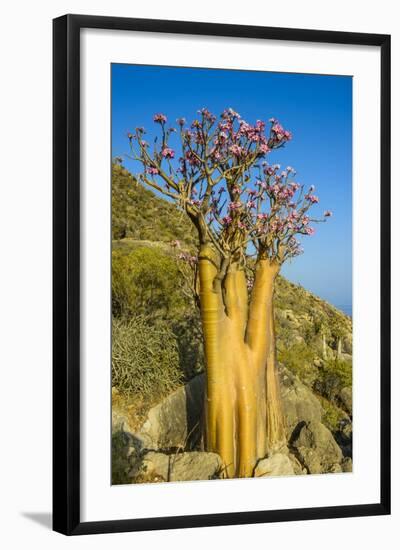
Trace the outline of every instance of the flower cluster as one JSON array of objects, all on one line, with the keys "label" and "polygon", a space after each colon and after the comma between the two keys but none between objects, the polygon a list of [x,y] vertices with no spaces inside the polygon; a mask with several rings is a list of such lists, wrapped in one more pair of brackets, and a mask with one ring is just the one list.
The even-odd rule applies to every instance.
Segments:
[{"label": "flower cluster", "polygon": [[[152,154],[149,144],[143,140],[144,128],[140,127],[128,135],[134,160],[141,163],[143,169],[138,179],[168,196],[190,215],[191,219],[206,220],[206,227],[201,223],[196,225],[203,233],[202,238],[211,240],[221,253],[234,255],[240,251],[245,253],[251,245],[260,254],[283,261],[302,252],[296,235],[310,236],[316,231],[309,223],[323,221],[332,216],[332,211],[326,210],[322,219],[311,219],[308,210],[319,202],[312,185],[304,194],[304,186],[293,180],[297,172],[290,166],[281,170],[280,164],[268,164],[267,158],[273,150],[283,146],[292,139],[292,134],[273,118],[266,122],[258,120],[252,125],[231,108],[224,110],[219,119],[206,108],[198,111],[195,119],[188,123],[184,117],[176,119],[177,127],[166,128],[167,116],[161,113],[154,114],[153,121],[160,126],[161,138],[155,138]],[[195,260],[186,258],[189,263]]]},{"label": "flower cluster", "polygon": [[154,122],[162,124],[164,124],[167,122],[167,118],[164,114],[160,113],[156,114],[155,114],[153,118]]}]

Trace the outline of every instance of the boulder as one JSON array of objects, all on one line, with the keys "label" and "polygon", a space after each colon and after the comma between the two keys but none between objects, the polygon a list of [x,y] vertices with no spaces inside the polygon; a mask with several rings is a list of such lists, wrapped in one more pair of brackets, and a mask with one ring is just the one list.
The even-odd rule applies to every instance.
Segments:
[{"label": "boulder", "polygon": [[342,388],[338,395],[338,400],[345,410],[351,415],[352,415],[352,387],[346,387]]},{"label": "boulder", "polygon": [[270,457],[260,460],[257,464],[254,473],[254,477],[286,476],[295,474],[295,472],[291,461],[287,455],[280,453],[276,453]]},{"label": "boulder", "polygon": [[343,352],[351,356],[352,354],[352,336],[350,332],[349,334],[344,337],[342,343]]},{"label": "boulder", "polygon": [[339,429],[335,433],[335,438],[337,442],[341,448],[342,452],[345,457],[352,457],[352,424],[351,420],[347,418],[342,420],[339,425]]},{"label": "boulder", "polygon": [[223,469],[222,465],[222,461],[218,454],[202,452],[187,452],[175,454],[167,454],[151,451],[145,454],[134,466],[129,475],[135,481],[157,481],[161,482],[203,480],[218,478]]},{"label": "boulder", "polygon": [[112,412],[112,434],[119,432],[126,432],[133,433],[134,429],[132,425],[132,421],[129,416],[126,412],[114,406],[113,405]]},{"label": "boulder", "polygon": [[329,429],[324,426],[321,422],[309,421],[298,427],[297,431],[291,443],[296,452],[297,457],[311,474],[315,474],[341,471],[339,468],[343,458],[342,452]]},{"label": "boulder", "polygon": [[199,375],[191,380],[188,384],[179,388],[154,407],[149,410],[147,417],[140,429],[134,434],[136,439],[140,441],[143,449],[155,450],[176,449],[192,449],[198,442],[201,435],[201,422],[203,406],[204,388],[204,375]]},{"label": "boulder", "polygon": [[308,473],[307,468],[304,467],[300,462],[295,455],[289,452],[288,456],[292,464],[293,469],[295,475],[307,475]]},{"label": "boulder", "polygon": [[[134,435],[136,440],[140,442],[142,449],[155,450],[177,449],[192,450],[198,445],[201,435],[201,426],[203,406],[205,378],[204,374],[194,378],[184,386],[178,389],[150,410],[145,421],[141,427]],[[283,407],[286,422],[288,439],[290,439],[295,428],[300,422],[321,421],[322,409],[318,400],[309,388],[302,383],[299,379],[283,366],[279,366]]]},{"label": "boulder", "polygon": [[347,473],[351,473],[353,471],[352,460],[350,457],[345,457],[342,462],[342,471]]},{"label": "boulder", "polygon": [[278,370],[280,381],[282,402],[286,423],[287,435],[289,442],[295,429],[301,422],[321,422],[322,414],[322,408],[319,401],[310,389],[306,386],[292,373],[286,368],[279,364]]}]

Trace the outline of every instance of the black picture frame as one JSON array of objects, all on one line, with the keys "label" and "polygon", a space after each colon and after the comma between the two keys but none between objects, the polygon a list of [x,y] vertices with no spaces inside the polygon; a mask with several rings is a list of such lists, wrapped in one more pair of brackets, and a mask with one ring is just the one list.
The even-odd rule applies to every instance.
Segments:
[{"label": "black picture frame", "polygon": [[[356,33],[190,22],[79,15],[66,15],[53,20],[53,146],[53,220],[53,396],[53,530],[68,535],[87,534],[210,526],[383,515],[390,513],[390,35]],[[379,502],[368,504],[281,510],[212,514],[91,522],[81,522],[80,517],[80,31],[85,28],[214,36],[370,46],[379,46],[381,51],[381,264],[381,361],[380,388],[381,410],[380,474],[381,493]]]}]

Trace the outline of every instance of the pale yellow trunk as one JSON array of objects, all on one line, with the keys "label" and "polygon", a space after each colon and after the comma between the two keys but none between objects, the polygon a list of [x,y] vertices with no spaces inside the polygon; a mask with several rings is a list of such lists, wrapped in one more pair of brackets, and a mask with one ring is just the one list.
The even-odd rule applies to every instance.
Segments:
[{"label": "pale yellow trunk", "polygon": [[284,435],[278,383],[275,368],[275,348],[272,301],[274,280],[279,268],[262,261],[258,263],[251,305],[249,310],[245,274],[232,265],[221,284],[217,278],[219,265],[211,247],[202,247],[199,259],[200,291],[201,312],[205,350],[207,379],[205,413],[205,442],[207,450],[217,452],[222,458],[225,466],[224,477],[251,477],[258,459],[264,457],[270,449],[284,441]]}]

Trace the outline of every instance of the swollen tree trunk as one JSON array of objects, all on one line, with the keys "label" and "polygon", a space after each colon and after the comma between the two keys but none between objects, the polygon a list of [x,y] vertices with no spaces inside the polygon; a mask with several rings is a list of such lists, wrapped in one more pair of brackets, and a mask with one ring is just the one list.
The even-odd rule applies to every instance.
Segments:
[{"label": "swollen tree trunk", "polygon": [[203,245],[199,257],[200,299],[205,351],[207,379],[205,411],[205,442],[207,450],[217,452],[225,464],[225,477],[251,477],[258,459],[264,457],[272,448],[282,445],[285,440],[284,427],[280,401],[279,385],[276,372],[274,319],[273,314],[273,300],[274,282],[280,266],[261,259],[257,265],[251,303],[249,307],[245,273],[232,263],[222,281],[218,279],[218,263],[211,247]]}]

